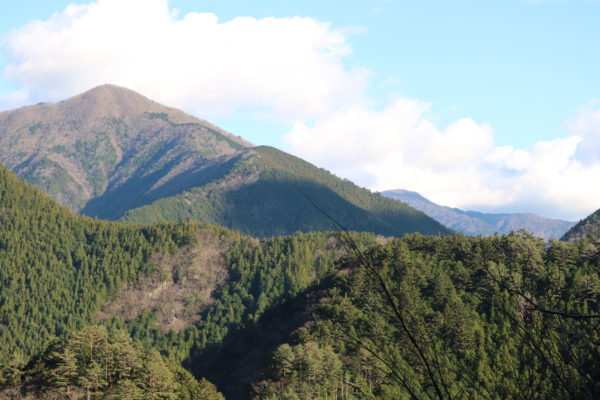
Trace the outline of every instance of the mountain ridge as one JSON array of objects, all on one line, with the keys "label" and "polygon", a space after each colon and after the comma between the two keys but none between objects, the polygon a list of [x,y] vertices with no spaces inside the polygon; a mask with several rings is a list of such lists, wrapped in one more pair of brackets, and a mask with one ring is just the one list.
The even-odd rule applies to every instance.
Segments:
[{"label": "mountain ridge", "polygon": [[416,192],[400,189],[383,191],[382,195],[399,200],[425,213],[439,222],[451,228],[469,235],[492,235],[496,232],[502,234],[523,229],[545,239],[559,238],[571,227],[576,223],[572,222],[545,218],[532,213],[485,213],[438,205]]},{"label": "mountain ridge", "polygon": [[[435,221],[423,218],[425,214],[359,187],[299,158],[268,146],[258,146],[247,150],[238,163],[220,180],[201,187],[195,187],[176,196],[161,199],[146,206],[128,211],[121,220],[134,223],[147,222],[157,223],[173,220],[196,220],[207,223],[219,223],[218,219],[212,221],[210,214],[221,214],[228,227],[252,235],[262,236],[291,234],[296,231],[325,230],[339,229],[340,225],[349,230],[368,231],[390,236],[419,231],[426,234],[447,234],[451,231]],[[198,200],[206,197],[214,199],[211,204],[219,209],[206,210],[194,208],[193,204],[202,204]],[[335,223],[324,216],[323,211],[333,217]],[[291,221],[284,225],[283,220]]]}]

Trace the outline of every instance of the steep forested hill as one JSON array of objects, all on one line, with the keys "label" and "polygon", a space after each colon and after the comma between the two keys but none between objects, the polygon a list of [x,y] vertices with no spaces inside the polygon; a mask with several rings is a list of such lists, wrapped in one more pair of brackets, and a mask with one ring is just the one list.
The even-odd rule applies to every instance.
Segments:
[{"label": "steep forested hill", "polygon": [[447,229],[428,217],[410,208],[385,199],[288,154],[269,148],[256,148],[239,138],[177,110],[160,105],[130,90],[110,85],[104,85],[56,104],[44,103],[0,113],[0,160],[22,178],[39,187],[63,205],[84,215],[115,220],[128,213],[122,220],[146,223],[160,221],[192,221],[216,223],[254,235],[269,236],[296,232],[329,230],[335,227],[310,202],[315,203],[351,229],[393,236],[416,231],[429,234],[448,233]]},{"label": "steep forested hill", "polygon": [[434,203],[417,193],[399,189],[383,191],[382,195],[399,200],[423,212],[449,228],[470,235],[491,235],[495,233],[506,234],[523,229],[545,239],[559,239],[574,223],[572,222],[546,218],[530,213],[506,213],[500,214],[466,211],[456,208],[452,208]]},{"label": "steep forested hill", "polygon": [[600,240],[600,210],[597,210],[589,216],[580,221],[568,231],[565,234],[561,239],[562,241],[572,242],[587,238],[594,240]]},{"label": "steep forested hill", "polygon": [[[205,380],[199,383],[177,364],[166,364],[161,355],[135,346],[128,337],[109,339],[107,331],[85,331],[60,350],[56,348],[51,352],[45,349],[59,338],[66,338],[93,322],[93,314],[125,284],[156,268],[147,262],[153,254],[168,254],[189,243],[194,236],[194,226],[166,224],[161,226],[143,227],[103,222],[73,215],[35,188],[18,180],[10,171],[0,166],[0,385],[9,387],[0,393],[0,398],[19,398],[21,392],[28,392],[36,398],[52,398],[80,393],[121,393],[121,398],[141,398],[127,396],[146,392],[145,398],[156,398],[158,392],[165,396],[184,398],[185,393],[206,392],[205,399],[220,399],[220,395]],[[113,364],[118,359],[127,362],[140,361],[126,367]],[[27,365],[38,359],[30,375],[26,375]],[[116,353],[110,364],[107,358],[112,351],[132,354]],[[112,376],[104,375],[110,368]],[[25,383],[30,389],[20,388]]]},{"label": "steep forested hill", "polygon": [[[335,235],[324,233],[302,234],[260,241],[220,227],[190,224],[164,224],[147,226],[101,221],[75,215],[58,205],[39,190],[19,180],[12,172],[0,166],[0,387],[9,386],[0,396],[21,391],[47,398],[52,393],[73,390],[77,392],[91,390],[109,395],[122,383],[144,389],[147,377],[145,363],[156,365],[163,363],[151,351],[159,351],[171,360],[166,374],[180,379],[169,391],[195,390],[196,382],[176,365],[183,361],[200,374],[207,370],[200,367],[239,330],[258,321],[267,310],[293,298],[315,281],[331,272],[335,262],[345,251]],[[86,386],[98,366],[113,371],[113,365],[90,356],[85,348],[75,355],[64,353],[77,338],[92,336],[108,348],[124,345],[121,331],[129,332],[141,366],[135,370],[135,382],[121,381],[111,374],[90,386]],[[79,359],[68,376],[53,370],[67,356]],[[235,388],[243,387],[259,371],[265,352],[259,352],[255,369],[247,373]],[[107,333],[86,328],[99,324],[109,328]],[[282,338],[297,325],[283,327]],[[364,235],[364,242],[374,243],[373,235]],[[210,385],[201,380],[201,389],[210,391]]]},{"label": "steep forested hill", "polygon": [[217,181],[185,191],[179,195],[159,200],[147,206],[129,211],[121,220],[129,222],[154,222],[190,220],[221,224],[248,234],[262,236],[290,234],[296,231],[319,231],[340,229],[324,215],[323,211],[349,230],[372,232],[389,236],[399,236],[405,233],[418,232],[429,234],[449,234],[449,230],[424,214],[410,207],[359,187],[309,163],[271,147],[257,147],[245,151],[229,172]]},{"label": "steep forested hill", "polygon": [[116,293],[121,285],[132,280],[140,273],[154,268],[148,263],[149,256],[159,253],[169,254],[192,240],[193,230],[192,226],[167,224],[159,226],[144,227],[104,222],[76,216],[60,206],[38,190],[18,180],[10,171],[0,166],[0,325],[0,344],[3,359],[18,351],[27,358],[42,349],[55,337],[59,337],[69,330],[78,329],[92,320],[92,315],[108,298]]}]

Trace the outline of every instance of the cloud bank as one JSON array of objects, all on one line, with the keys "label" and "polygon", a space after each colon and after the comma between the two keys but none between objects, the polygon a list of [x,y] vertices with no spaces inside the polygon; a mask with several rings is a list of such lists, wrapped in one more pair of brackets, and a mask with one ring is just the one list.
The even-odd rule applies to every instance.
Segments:
[{"label": "cloud bank", "polygon": [[243,113],[288,124],[292,127],[285,137],[286,149],[318,165],[375,190],[402,188],[417,191],[441,204],[490,211],[533,211],[543,215],[572,219],[580,218],[600,207],[600,186],[596,183],[600,174],[600,109],[597,102],[584,106],[568,125],[566,137],[537,143],[528,150],[495,145],[492,126],[466,118],[438,127],[427,103],[398,96],[381,109],[370,108],[367,92],[370,72],[362,68],[351,67],[352,51],[347,31],[333,29],[330,24],[310,18],[256,18],[240,17],[222,23],[214,14],[202,13],[177,14],[166,0],[99,0],[85,5],[72,5],[45,21],[33,21],[4,38],[4,50],[8,64],[2,72],[18,90],[0,100],[0,107],[66,98],[106,82],[128,87],[163,103],[181,108],[203,118],[211,119]]}]

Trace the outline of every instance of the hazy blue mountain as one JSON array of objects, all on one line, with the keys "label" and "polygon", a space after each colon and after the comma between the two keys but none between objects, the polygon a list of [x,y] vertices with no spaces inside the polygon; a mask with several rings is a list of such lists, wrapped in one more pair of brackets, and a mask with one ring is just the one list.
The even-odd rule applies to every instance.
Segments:
[{"label": "hazy blue mountain", "polygon": [[468,211],[439,205],[414,192],[399,189],[383,191],[382,195],[399,200],[423,212],[448,227],[468,235],[491,235],[495,233],[503,234],[524,229],[544,239],[559,238],[576,223],[572,222],[546,218],[530,213],[499,214],[491,213],[483,213],[475,211]]}]

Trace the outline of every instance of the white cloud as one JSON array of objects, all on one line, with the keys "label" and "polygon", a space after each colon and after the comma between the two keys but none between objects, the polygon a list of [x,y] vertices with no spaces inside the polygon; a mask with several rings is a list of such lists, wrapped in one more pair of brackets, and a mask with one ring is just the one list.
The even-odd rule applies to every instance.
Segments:
[{"label": "white cloud", "polygon": [[271,118],[302,119],[323,115],[334,104],[360,100],[366,81],[367,72],[359,69],[347,69],[343,62],[352,50],[347,42],[346,31],[332,29],[329,24],[309,18],[272,18],[258,19],[243,17],[220,23],[214,14],[189,13],[179,18],[169,7],[168,0],[100,0],[85,5],[71,5],[47,21],[35,21],[13,32],[6,38],[9,62],[3,74],[29,92],[29,101],[62,99],[103,83],[112,83],[128,87],[166,104],[173,105],[207,118],[213,118],[242,110],[246,112],[260,112]]},{"label": "white cloud", "polygon": [[516,149],[510,146],[495,146],[491,127],[468,119],[462,119],[445,127],[437,127],[427,115],[428,105],[415,100],[399,98],[380,111],[355,108],[337,112],[310,125],[298,124],[284,137],[289,150],[346,178],[352,179],[375,190],[402,188],[416,191],[441,204],[470,209],[518,212],[535,211],[543,215],[577,220],[600,207],[600,186],[595,183],[600,175],[600,111],[591,109],[580,115],[572,127],[570,136],[538,143],[529,149]]},{"label": "white cloud", "polygon": [[580,109],[574,120],[569,125],[569,130],[574,134],[582,138],[576,149],[575,156],[579,161],[588,166],[596,163],[600,163],[600,110],[598,101],[591,101]]}]

